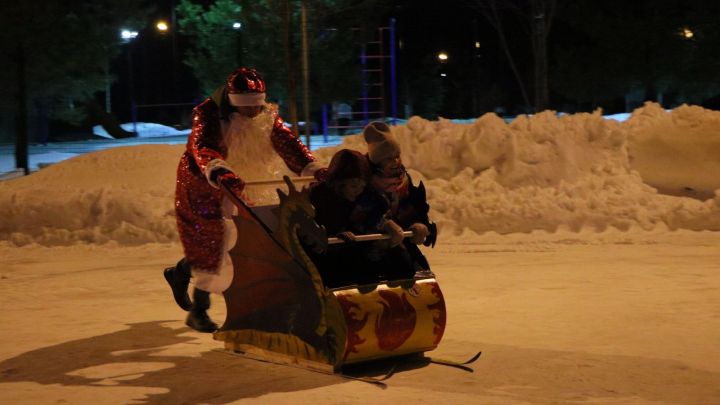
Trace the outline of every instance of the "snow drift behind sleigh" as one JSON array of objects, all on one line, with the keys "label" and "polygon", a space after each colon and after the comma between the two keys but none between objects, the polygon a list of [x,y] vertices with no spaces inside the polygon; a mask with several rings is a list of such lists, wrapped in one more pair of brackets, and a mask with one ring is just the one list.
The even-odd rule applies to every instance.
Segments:
[{"label": "snow drift behind sleigh", "polygon": [[327,243],[325,231],[314,222],[314,209],[310,203],[305,189],[299,192],[288,178],[289,195],[277,190],[280,197],[280,206],[248,207],[228,190],[224,190],[238,207],[239,215],[233,218],[239,230],[237,243],[230,252],[234,268],[234,276],[231,286],[224,292],[227,308],[227,317],[224,324],[214,335],[215,339],[225,342],[225,348],[252,358],[304,367],[327,372],[339,371],[343,365],[433,350],[443,337],[446,320],[445,303],[438,283],[429,271],[410,280],[398,280],[368,285],[352,285],[328,289],[302,244]]}]

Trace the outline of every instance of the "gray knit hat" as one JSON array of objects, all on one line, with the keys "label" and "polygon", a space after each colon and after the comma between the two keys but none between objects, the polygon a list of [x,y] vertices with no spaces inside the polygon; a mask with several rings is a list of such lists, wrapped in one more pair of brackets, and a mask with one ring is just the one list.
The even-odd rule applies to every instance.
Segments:
[{"label": "gray knit hat", "polygon": [[393,135],[389,126],[383,122],[376,121],[368,124],[363,131],[364,138],[368,145],[368,156],[371,162],[375,164],[380,164],[383,160],[397,156],[401,153],[400,145]]}]

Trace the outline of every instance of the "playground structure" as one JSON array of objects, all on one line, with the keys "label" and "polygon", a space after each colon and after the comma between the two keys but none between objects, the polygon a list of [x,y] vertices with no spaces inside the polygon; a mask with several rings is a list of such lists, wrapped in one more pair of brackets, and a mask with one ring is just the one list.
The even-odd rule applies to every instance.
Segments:
[{"label": "playground structure", "polygon": [[344,134],[349,131],[359,130],[371,121],[378,120],[384,121],[388,115],[393,121],[397,116],[397,62],[396,19],[390,18],[388,26],[378,28],[375,40],[368,42],[362,46],[360,57],[362,78],[362,93],[354,102],[355,110],[352,105],[346,105],[350,107],[349,111],[345,108],[337,109],[338,105],[346,103],[323,104],[322,113],[322,122],[323,134],[326,136],[332,133]]}]

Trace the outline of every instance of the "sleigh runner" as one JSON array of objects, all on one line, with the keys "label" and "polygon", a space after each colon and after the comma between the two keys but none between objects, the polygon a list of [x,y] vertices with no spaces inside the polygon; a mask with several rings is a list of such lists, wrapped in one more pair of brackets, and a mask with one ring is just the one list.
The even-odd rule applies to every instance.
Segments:
[{"label": "sleigh runner", "polygon": [[214,335],[215,339],[224,342],[226,349],[256,359],[298,366],[326,372],[338,372],[342,366],[366,361],[429,351],[436,348],[443,336],[446,320],[445,304],[439,285],[431,272],[417,273],[412,279],[385,281],[361,285],[355,284],[328,289],[306,247],[320,244],[327,248],[328,240],[324,230],[314,222],[314,209],[310,203],[305,189],[298,191],[287,177],[288,195],[278,190],[281,204],[250,208],[224,187],[225,194],[233,200],[238,209],[238,216],[233,218],[239,230],[237,243],[229,252],[232,259],[234,275],[231,285],[224,293],[227,307],[227,317],[224,324]]}]

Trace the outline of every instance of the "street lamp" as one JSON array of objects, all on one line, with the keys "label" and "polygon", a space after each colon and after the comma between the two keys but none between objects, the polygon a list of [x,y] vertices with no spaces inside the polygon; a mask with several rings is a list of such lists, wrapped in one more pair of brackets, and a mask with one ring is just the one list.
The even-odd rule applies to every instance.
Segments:
[{"label": "street lamp", "polygon": [[[441,65],[446,63],[448,60],[448,55],[446,52],[442,51],[438,53],[437,57]],[[441,71],[440,76],[444,78],[448,76],[447,75],[446,73]]]},{"label": "street lamp", "polygon": [[[110,67],[110,60],[108,59],[106,64],[105,71],[105,111],[110,114],[111,111],[111,90]],[[138,32],[133,30],[125,29],[121,29],[119,35],[122,42],[127,44],[131,41],[138,36]]]},{"label": "street lamp", "polygon": [[122,29],[120,35],[120,36],[124,43],[128,43],[134,39],[138,36],[138,31],[130,30],[126,29]]},{"label": "street lamp", "polygon": [[236,65],[242,65],[243,59],[243,29],[242,22],[236,21],[231,24],[232,30],[236,32],[236,44],[235,44],[237,51],[237,56]]},{"label": "street lamp", "polygon": [[159,20],[156,24],[156,29],[161,33],[165,33],[168,31],[169,27],[167,23],[163,20]]},{"label": "street lamp", "polygon": [[682,37],[688,40],[693,39],[694,37],[694,33],[691,29],[687,27],[683,27],[680,33]]},{"label": "street lamp", "polygon": [[130,111],[133,124],[133,132],[137,137],[137,127],[136,112],[134,94],[132,50],[132,42],[138,35],[138,31],[123,29],[120,34],[121,39],[128,45],[127,49],[128,69],[128,91],[130,103]]}]

